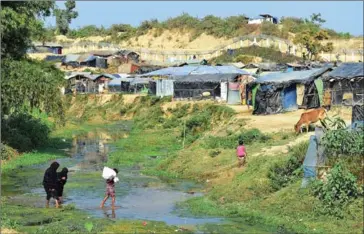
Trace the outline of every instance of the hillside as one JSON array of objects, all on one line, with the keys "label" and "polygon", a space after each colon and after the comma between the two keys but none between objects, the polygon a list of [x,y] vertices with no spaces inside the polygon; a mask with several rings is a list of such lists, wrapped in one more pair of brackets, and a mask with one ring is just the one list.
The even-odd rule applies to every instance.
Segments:
[{"label": "hillside", "polygon": [[[150,29],[147,33],[139,36],[135,36],[125,40],[116,43],[111,40],[111,36],[94,36],[74,38],[61,35],[57,36],[53,39],[57,42],[62,44],[65,43],[95,43],[105,42],[119,45],[120,47],[131,48],[147,48],[157,50],[210,50],[224,44],[229,44],[233,42],[233,38],[223,37],[217,37],[203,33],[196,38],[192,38],[193,30],[186,29],[180,32],[178,29],[168,30],[164,30],[158,33],[158,29]],[[350,50],[354,50],[363,48],[364,39],[357,37],[359,38],[341,39],[332,39],[323,42],[333,42],[334,51],[339,51],[343,48]]]}]

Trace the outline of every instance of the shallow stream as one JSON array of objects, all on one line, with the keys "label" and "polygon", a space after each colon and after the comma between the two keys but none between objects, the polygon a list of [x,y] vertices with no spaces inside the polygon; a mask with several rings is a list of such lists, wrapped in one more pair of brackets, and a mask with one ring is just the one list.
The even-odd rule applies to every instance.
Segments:
[{"label": "shallow stream", "polygon": [[[115,186],[116,190],[116,210],[111,209],[111,199],[108,200],[104,209],[98,208],[105,193],[105,181],[101,176],[103,167],[110,152],[116,150],[123,150],[113,146],[112,142],[128,136],[128,126],[121,124],[109,128],[96,129],[87,133],[73,136],[71,147],[64,151],[70,156],[57,160],[61,165],[59,169],[66,166],[69,170],[68,180],[64,190],[64,204],[74,204],[76,208],[88,212],[91,216],[115,219],[130,219],[163,221],[170,225],[189,226],[198,231],[198,226],[202,224],[210,224],[214,226],[233,222],[228,220],[219,218],[183,216],[176,204],[196,196],[204,195],[198,192],[202,186],[186,180],[169,182],[165,182],[156,177],[145,176],[136,168],[119,168],[118,176],[120,180]],[[44,172],[49,165],[48,163],[25,168],[13,175],[8,175],[2,178],[2,194],[10,197],[13,204],[25,204],[37,207],[45,207],[45,193],[41,183]],[[246,228],[242,228],[243,223],[239,223],[239,230],[247,232],[262,230],[257,227],[246,226]],[[14,185],[11,180],[21,181]],[[197,191],[192,193],[187,191]]]}]

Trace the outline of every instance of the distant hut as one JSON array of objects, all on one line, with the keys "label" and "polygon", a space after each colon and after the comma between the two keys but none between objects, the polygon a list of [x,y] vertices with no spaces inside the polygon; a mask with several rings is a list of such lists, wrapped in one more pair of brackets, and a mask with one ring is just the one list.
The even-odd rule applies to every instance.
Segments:
[{"label": "distant hut", "polygon": [[296,71],[290,72],[274,73],[263,76],[248,84],[249,88],[252,92],[252,102],[254,110],[252,114],[271,114],[295,110],[299,108],[315,108],[323,105],[323,83],[321,79],[333,68],[329,66],[323,68],[304,71]]}]

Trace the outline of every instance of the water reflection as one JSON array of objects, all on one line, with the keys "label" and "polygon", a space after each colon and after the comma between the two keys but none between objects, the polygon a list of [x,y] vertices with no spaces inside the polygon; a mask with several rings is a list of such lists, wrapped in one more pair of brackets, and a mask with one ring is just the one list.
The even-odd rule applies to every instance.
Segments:
[{"label": "water reflection", "polygon": [[115,209],[111,209],[111,212],[107,211],[109,210],[104,209],[103,212],[104,210],[104,214],[105,218],[110,218],[110,216],[113,220],[114,219],[116,218]]},{"label": "water reflection", "polygon": [[101,170],[104,164],[107,160],[107,155],[113,150],[108,143],[117,139],[124,138],[128,137],[128,134],[124,131],[104,132],[106,131],[96,131],[94,132],[90,132],[86,134],[73,136],[71,149],[69,153],[72,158],[83,159],[73,168],[77,170],[92,168],[92,169]]}]

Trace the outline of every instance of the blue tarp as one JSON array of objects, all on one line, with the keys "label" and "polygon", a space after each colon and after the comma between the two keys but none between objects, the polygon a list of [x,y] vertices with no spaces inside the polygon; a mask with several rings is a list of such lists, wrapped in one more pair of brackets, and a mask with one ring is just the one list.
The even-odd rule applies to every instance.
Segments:
[{"label": "blue tarp", "polygon": [[296,85],[294,84],[290,86],[285,88],[283,92],[283,108],[286,110],[293,110],[298,108],[297,104],[297,100]]},{"label": "blue tarp", "polygon": [[192,66],[174,67],[170,67],[158,70],[148,73],[141,75],[144,76],[178,76],[204,74],[240,74],[249,75],[249,73],[243,70],[237,68],[233,66],[208,66],[202,65],[200,66]]},{"label": "blue tarp", "polygon": [[332,72],[328,73],[328,79],[349,79],[357,77],[364,77],[364,63],[344,63],[334,70]]}]

